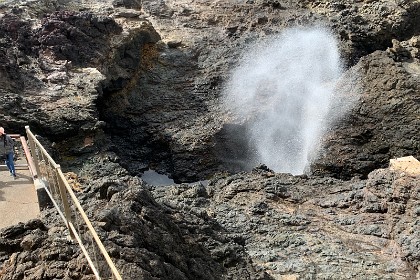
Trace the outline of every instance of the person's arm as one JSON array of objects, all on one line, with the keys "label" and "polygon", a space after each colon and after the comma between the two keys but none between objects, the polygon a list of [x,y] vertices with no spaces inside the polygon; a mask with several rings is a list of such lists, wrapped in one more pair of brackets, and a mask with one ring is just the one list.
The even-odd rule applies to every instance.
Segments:
[{"label": "person's arm", "polygon": [[8,135],[6,135],[7,148],[13,150],[14,146],[14,140]]},{"label": "person's arm", "polygon": [[4,145],[8,144],[5,142],[8,140],[3,137],[0,137],[0,156],[4,155],[6,152],[6,146]]}]

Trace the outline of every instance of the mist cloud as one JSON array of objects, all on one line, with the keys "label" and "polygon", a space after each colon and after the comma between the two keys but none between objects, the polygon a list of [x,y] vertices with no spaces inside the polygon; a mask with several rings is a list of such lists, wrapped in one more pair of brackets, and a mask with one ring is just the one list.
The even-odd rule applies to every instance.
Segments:
[{"label": "mist cloud", "polygon": [[227,109],[233,113],[236,118],[246,122],[248,129],[248,139],[254,148],[255,161],[266,164],[270,168],[277,172],[286,172],[294,174],[302,174],[319,144],[334,97],[334,88],[343,71],[336,39],[328,30],[321,28],[292,28],[285,31],[280,35],[248,48],[247,52],[232,73],[224,92],[224,103]]}]

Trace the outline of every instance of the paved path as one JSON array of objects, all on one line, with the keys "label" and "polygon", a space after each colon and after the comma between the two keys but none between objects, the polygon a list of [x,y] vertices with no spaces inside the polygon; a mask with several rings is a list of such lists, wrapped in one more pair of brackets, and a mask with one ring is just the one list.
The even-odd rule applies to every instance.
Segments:
[{"label": "paved path", "polygon": [[[8,226],[17,224],[20,222],[25,222],[31,219],[38,217],[40,213],[36,191],[29,170],[25,167],[16,167],[16,172],[18,177],[15,181],[9,174],[7,167],[0,167],[0,229]],[[15,164],[24,164],[27,162],[23,159],[19,159]],[[4,162],[0,163],[4,165]]]}]

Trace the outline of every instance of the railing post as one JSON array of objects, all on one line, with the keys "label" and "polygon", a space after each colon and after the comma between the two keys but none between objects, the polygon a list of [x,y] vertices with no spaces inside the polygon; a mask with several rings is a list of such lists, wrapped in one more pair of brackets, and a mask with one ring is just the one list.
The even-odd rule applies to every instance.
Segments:
[{"label": "railing post", "polygon": [[59,164],[58,163],[55,167],[56,177],[58,181],[59,188],[60,194],[64,209],[64,211],[66,219],[67,227],[70,233],[70,237],[75,241],[75,237],[71,228],[69,224],[73,222],[72,219],[71,210],[69,205],[67,193],[66,189],[65,184],[61,178],[60,174],[61,170],[61,168]]},{"label": "railing post", "polygon": [[38,159],[36,155],[36,149],[35,144],[32,138],[32,134],[30,130],[29,126],[25,126],[25,128],[29,143],[31,151],[31,153],[35,167],[36,171],[37,174],[41,174],[40,170],[39,163]]},{"label": "railing post", "polygon": [[[25,126],[25,128],[29,144],[30,149],[28,149],[27,154],[28,163],[30,162],[29,159],[33,159],[32,160],[33,165],[32,168],[36,169],[32,171],[37,175],[36,178],[34,176],[34,185],[37,193],[40,210],[45,209],[49,207],[53,202],[48,194],[47,190],[42,180],[42,175],[40,171],[39,160],[37,156],[36,148],[36,144],[33,138],[33,135],[30,130],[29,126]],[[22,140],[25,141],[27,140]]]}]

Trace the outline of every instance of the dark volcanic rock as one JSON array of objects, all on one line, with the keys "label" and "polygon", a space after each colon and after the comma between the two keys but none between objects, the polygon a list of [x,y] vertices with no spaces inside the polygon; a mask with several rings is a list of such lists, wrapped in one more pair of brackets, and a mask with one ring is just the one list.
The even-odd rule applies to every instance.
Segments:
[{"label": "dark volcanic rock", "polygon": [[[419,1],[278,1],[264,0],[234,1],[146,0],[60,1],[4,1],[0,6],[0,118],[7,131],[22,133],[27,124],[38,134],[64,168],[71,168],[77,172],[84,188],[77,195],[121,272],[129,279],[419,279],[419,177],[385,169],[389,158],[410,155],[419,156],[419,26]],[[252,152],[245,139],[246,123],[235,124],[219,104],[224,85],[242,53],[254,43],[281,32],[285,27],[320,25],[330,28],[339,40],[343,58],[350,67],[344,76],[356,74],[348,86],[362,91],[349,92],[357,99],[344,119],[335,121],[324,137],[324,144],[312,166],[313,177],[276,174],[263,165],[248,172],[239,172],[249,167],[237,161],[249,159]],[[94,279],[78,246],[67,238],[67,233],[53,209],[43,211],[42,219],[3,229],[0,234],[1,279]],[[179,183],[210,179],[208,186],[203,182],[160,187],[146,186],[137,176],[149,168],[168,174]]]},{"label": "dark volcanic rock", "polygon": [[[346,179],[356,176],[366,177],[369,172],[377,168],[386,166],[390,158],[396,158],[411,155],[420,159],[420,150],[418,134],[420,127],[419,114],[420,116],[420,90],[419,86],[420,64],[415,56],[419,50],[412,43],[417,41],[419,37],[414,37],[410,42],[404,42],[408,47],[403,49],[408,57],[401,61],[401,50],[397,53],[395,49],[391,49],[386,52],[376,52],[361,59],[357,66],[361,74],[360,83],[363,90],[356,105],[344,121],[340,122],[334,126],[331,132],[326,135],[323,148],[319,153],[319,159],[314,162],[312,166],[313,173],[339,177]],[[413,56],[409,53],[411,49]]]},{"label": "dark volcanic rock", "polygon": [[420,20],[418,16],[420,9],[420,3],[413,1],[392,1],[388,2],[376,1],[349,1],[345,0],[336,2],[326,1],[299,1],[299,4],[327,17],[329,22],[340,36],[344,43],[343,50],[350,65],[355,64],[361,57],[378,50],[385,50],[392,45],[392,39],[396,39],[401,41],[410,39],[413,35],[418,35],[417,31],[420,26]]},{"label": "dark volcanic rock", "polygon": [[57,12],[43,18],[39,23],[40,27],[34,28],[18,16],[24,17],[23,13],[12,14],[6,13],[0,20],[0,33],[4,34],[2,41],[2,52],[0,52],[0,60],[4,61],[0,71],[7,73],[1,76],[0,82],[2,86],[2,118],[8,123],[4,125],[10,131],[21,132],[24,126],[30,124],[35,130],[40,131],[55,139],[77,132],[81,129],[87,130],[93,128],[98,119],[93,103],[98,95],[97,88],[100,81],[104,79],[97,69],[91,68],[82,68],[83,65],[91,65],[99,63],[111,51],[109,41],[111,36],[121,32],[121,28],[110,18],[99,17],[90,13]]},{"label": "dark volcanic rock", "polygon": [[57,12],[47,16],[41,20],[41,28],[35,35],[37,36],[42,54],[49,56],[54,60],[67,60],[76,66],[94,65],[98,63],[111,51],[109,41],[111,35],[121,33],[122,29],[115,21],[108,17],[99,17],[90,13]]},{"label": "dark volcanic rock", "polygon": [[291,277],[298,279],[412,279],[418,278],[419,257],[417,252],[420,239],[416,210],[419,202],[418,197],[420,182],[418,177],[383,169],[372,172],[367,180],[354,180],[345,182],[329,178],[308,178],[274,173],[261,169],[256,169],[251,173],[240,173],[236,175],[212,180],[207,188],[207,195],[199,195],[200,185],[183,185],[166,188],[155,188],[153,192],[157,200],[171,209],[183,209],[193,213],[204,213],[212,218],[238,245],[242,246],[253,262],[276,279]]},{"label": "dark volcanic rock", "polygon": [[[131,178],[120,173],[120,176],[103,177],[103,174],[97,174],[85,181],[86,189],[78,195],[105,245],[110,255],[114,260],[124,279],[271,279],[264,271],[255,269],[253,264],[241,245],[230,239],[230,234],[203,211],[193,212],[186,212],[157,203],[146,186],[137,178]],[[82,257],[80,250],[76,244],[63,236],[63,228],[58,227],[60,222],[54,209],[43,211],[43,218],[49,223],[45,225],[39,221],[35,221],[4,229],[0,233],[0,259],[4,265],[0,275],[0,279],[20,279],[31,276],[31,279],[91,279],[92,275]],[[113,169],[115,173],[124,172],[117,164],[110,162],[108,157],[99,157],[85,168],[87,173],[92,168],[96,170],[102,165]],[[189,191],[191,199],[195,198],[204,200],[208,198],[204,187],[198,186]]]},{"label": "dark volcanic rock", "polygon": [[[388,169],[380,169],[372,172],[366,180],[354,179],[346,182],[331,178],[298,177],[285,174],[275,174],[262,165],[249,173],[239,173],[233,176],[220,176],[212,179],[206,187],[201,183],[175,185],[166,187],[147,187],[139,179],[124,175],[124,170],[106,156],[97,158],[86,166],[84,171],[112,169],[121,175],[104,176],[107,172],[95,174],[91,179],[85,179],[85,190],[78,196],[115,263],[126,279],[280,279],[290,277],[294,279],[417,279],[420,263],[418,249],[420,229],[418,223],[420,192],[419,176]],[[44,224],[38,221],[5,229],[1,232],[0,246],[3,263],[3,279],[11,279],[36,272],[44,277],[80,279],[81,275],[90,275],[75,244],[64,238],[65,234],[54,211],[47,210],[43,214]]]},{"label": "dark volcanic rock", "polygon": [[[178,182],[189,182],[207,178],[220,171],[236,172],[245,168],[239,161],[250,159],[252,151],[244,141],[246,127],[237,127],[235,139],[227,128],[235,126],[220,107],[219,98],[230,70],[236,63],[241,53],[252,43],[281,32],[286,27],[304,25],[322,25],[331,28],[339,40],[344,59],[350,66],[369,53],[390,47],[389,59],[381,58],[386,53],[379,53],[363,58],[359,66],[364,93],[360,99],[373,108],[363,116],[355,109],[348,119],[328,135],[327,146],[318,162],[314,166],[315,172],[346,178],[356,175],[366,176],[372,169],[385,165],[387,158],[409,154],[418,155],[418,138],[401,140],[406,131],[399,131],[402,126],[410,127],[418,125],[410,115],[418,112],[416,80],[418,52],[416,43],[403,43],[414,35],[419,26],[417,2],[401,1],[393,3],[392,9],[381,3],[365,2],[292,1],[281,3],[277,1],[249,1],[234,3],[227,1],[192,3],[188,1],[108,1],[97,5],[78,1],[34,3],[27,1],[13,7],[4,5],[0,22],[0,31],[4,36],[0,53],[1,91],[1,114],[7,130],[21,132],[24,125],[30,124],[34,131],[50,138],[63,158],[67,160],[101,150],[112,149],[132,175],[138,175],[150,168],[169,175]],[[378,126],[378,119],[383,123],[382,114],[397,110],[396,106],[405,106],[398,120],[385,120],[383,132]],[[387,77],[401,81],[398,85],[378,85],[379,78],[383,83]],[[337,153],[343,154],[344,163],[337,161]],[[393,99],[391,109],[389,103],[391,87]],[[241,160],[225,160],[233,157]],[[392,145],[396,140],[402,144]],[[412,51],[404,51],[408,46]]]}]

